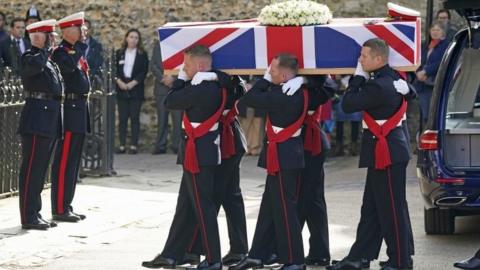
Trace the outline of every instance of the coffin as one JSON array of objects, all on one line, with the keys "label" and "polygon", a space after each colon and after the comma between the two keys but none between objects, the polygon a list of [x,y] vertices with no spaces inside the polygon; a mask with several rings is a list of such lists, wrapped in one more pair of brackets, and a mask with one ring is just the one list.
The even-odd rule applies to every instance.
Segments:
[{"label": "coffin", "polygon": [[367,40],[376,37],[384,39],[390,47],[390,55],[389,62],[392,67],[402,71],[415,71],[420,62],[421,42],[421,23],[419,18],[415,21],[388,21],[384,18],[339,18],[326,25],[302,26],[262,26],[255,19],[235,21],[180,23],[168,23],[158,29],[163,65],[166,73],[174,74],[183,61],[183,50],[195,44],[207,45],[213,53],[213,68],[224,70],[231,74],[262,74],[274,56],[282,52],[289,52],[295,54],[299,60],[302,74],[347,74],[352,73],[357,63],[362,44]]}]

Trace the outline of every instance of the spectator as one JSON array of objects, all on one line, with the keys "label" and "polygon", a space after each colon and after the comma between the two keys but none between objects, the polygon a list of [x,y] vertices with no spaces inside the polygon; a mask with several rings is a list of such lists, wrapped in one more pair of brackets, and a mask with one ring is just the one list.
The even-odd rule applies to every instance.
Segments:
[{"label": "spectator", "polygon": [[[241,105],[241,103],[237,107],[239,111],[239,119],[240,123],[245,135],[247,143],[247,148],[246,155],[251,155],[255,156],[259,155],[263,145],[263,141],[265,134],[265,113],[263,110],[250,108]],[[247,87],[249,90],[252,86],[252,83],[247,83]]]},{"label": "spectator", "polygon": [[421,57],[422,59],[421,64],[416,73],[416,78],[414,84],[419,96],[422,123],[426,122],[428,118],[430,100],[432,95],[435,79],[440,63],[448,45],[448,41],[446,39],[446,33],[445,24],[437,21],[433,23],[430,29],[430,36],[431,40],[428,46],[424,44]]},{"label": "spectator", "polygon": [[162,62],[160,45],[157,39],[154,44],[150,66],[152,72],[155,78],[154,95],[155,95],[157,112],[157,136],[154,149],[152,153],[154,155],[166,153],[167,149],[168,123],[169,113],[171,117],[172,129],[170,137],[171,141],[170,149],[177,154],[181,131],[182,111],[178,110],[174,110],[170,111],[166,109],[163,102],[174,81],[174,77],[169,75],[164,75],[164,72]]},{"label": "spectator", "polygon": [[[336,103],[334,107],[334,116],[336,128],[336,140],[335,148],[332,154],[332,156],[336,157],[345,155],[344,146],[344,122],[350,122],[350,143],[348,149],[350,155],[354,156],[358,156],[359,148],[358,141],[360,129],[360,124],[362,120],[362,113],[360,112],[353,113],[347,114],[342,110],[343,96],[344,91],[338,91],[339,86],[337,88]],[[348,86],[348,80],[351,76],[346,76],[341,79],[341,87],[345,90]]]},{"label": "spectator", "polygon": [[443,23],[445,27],[446,31],[446,39],[447,41],[451,41],[457,32],[458,30],[456,27],[451,24],[451,14],[449,10],[445,9],[441,9],[437,11],[436,17],[436,21]]},{"label": "spectator", "polygon": [[25,26],[25,21],[21,18],[14,18],[10,24],[10,35],[3,42],[3,47],[7,53],[8,63],[5,65],[11,67],[15,74],[20,75],[20,62],[22,54],[31,47],[30,41],[24,38]]},{"label": "spectator", "polygon": [[141,106],[144,100],[144,82],[148,69],[148,57],[142,46],[142,41],[140,32],[136,29],[131,29],[126,32],[123,44],[121,49],[116,52],[117,66],[116,85],[117,83],[117,101],[119,116],[119,133],[120,145],[116,153],[126,153],[126,140],[128,119],[130,119],[131,131],[131,142],[129,150],[130,155],[138,153],[138,145],[140,129],[140,112]]},{"label": "spectator", "polygon": [[[25,26],[27,26],[35,22],[41,21],[41,18],[39,12],[34,5],[30,5],[32,6],[27,10],[25,21]],[[29,36],[25,31],[25,35],[24,35],[27,40],[29,40]]]},{"label": "spectator", "polygon": [[85,20],[84,24],[85,38],[84,42],[87,46],[87,49],[85,51],[85,57],[87,60],[90,70],[90,79],[92,86],[92,88],[97,89],[101,85],[101,81],[102,75],[100,70],[102,66],[104,61],[103,54],[103,48],[102,44],[95,39],[92,35],[94,33],[92,24],[90,20]]},{"label": "spectator", "polygon": [[4,41],[8,36],[6,29],[5,31],[5,27],[7,24],[6,17],[5,13],[0,11],[0,43]]}]

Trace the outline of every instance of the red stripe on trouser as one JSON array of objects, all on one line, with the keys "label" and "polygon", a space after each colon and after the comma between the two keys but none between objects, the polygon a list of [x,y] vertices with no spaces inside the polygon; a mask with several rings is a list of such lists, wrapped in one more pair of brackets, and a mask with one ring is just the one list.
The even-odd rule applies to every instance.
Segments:
[{"label": "red stripe on trouser", "polygon": [[389,166],[387,169],[389,187],[390,197],[391,201],[392,211],[394,221],[395,233],[397,249],[397,263],[398,268],[401,268],[401,259],[400,240],[398,224],[397,215],[395,207],[393,195],[392,182],[390,170]]},{"label": "red stripe on trouser", "polygon": [[289,248],[289,262],[287,263],[292,263],[292,247],[290,230],[288,220],[287,208],[285,199],[284,195],[283,180],[281,176],[281,173],[278,173],[279,181],[280,193],[282,204],[283,209],[284,213],[284,219],[287,235],[288,244]]},{"label": "red stripe on trouser", "polygon": [[390,31],[389,29],[382,25],[365,25],[366,28],[381,39],[385,40],[386,43],[413,64],[415,61],[414,50],[407,44]]},{"label": "red stripe on trouser", "polygon": [[32,147],[29,159],[29,163],[26,177],[25,181],[24,190],[23,207],[22,212],[22,224],[27,222],[26,217],[27,200],[28,192],[28,188],[30,180],[30,176],[34,157],[35,156],[36,140],[36,135],[33,135],[32,146]]},{"label": "red stripe on trouser", "polygon": [[195,243],[197,239],[198,231],[199,228],[198,223],[196,226],[195,224],[195,228],[193,236],[191,241],[189,245],[188,252],[192,252],[193,246]]},{"label": "red stripe on trouser", "polygon": [[[225,38],[232,33],[239,29],[237,28],[218,28],[209,33],[208,34],[192,44],[187,46],[190,47],[196,45],[203,45],[209,47],[221,40]],[[171,69],[175,68],[180,65],[181,65],[184,60],[184,51],[180,50],[179,52],[167,59],[163,63],[163,67],[166,69]]]},{"label": "red stripe on trouser", "polygon": [[206,258],[208,262],[212,262],[211,259],[211,255],[208,243],[208,240],[206,231],[206,227],[204,221],[204,217],[202,208],[200,204],[199,196],[197,187],[195,174],[192,174],[192,178],[195,194],[195,201],[197,209],[199,215],[203,233],[203,238],[206,254]]},{"label": "red stripe on trouser", "polygon": [[70,145],[72,133],[70,131],[66,131],[64,137],[64,142],[62,146],[60,166],[59,165],[59,170],[57,188],[57,209],[56,214],[60,215],[64,213],[64,205],[65,183],[65,177],[68,159],[68,157],[70,149]]},{"label": "red stripe on trouser", "polygon": [[[274,57],[281,53],[291,53],[297,57],[300,69],[304,67],[303,46],[303,36],[302,27],[290,26],[286,26],[284,27],[266,27],[267,53],[268,64],[270,63]],[[289,37],[288,42],[286,42],[285,37]]]}]

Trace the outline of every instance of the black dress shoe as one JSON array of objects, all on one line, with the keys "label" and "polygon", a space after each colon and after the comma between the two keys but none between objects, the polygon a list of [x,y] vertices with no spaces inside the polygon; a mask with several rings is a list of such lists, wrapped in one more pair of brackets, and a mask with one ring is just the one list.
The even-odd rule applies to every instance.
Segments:
[{"label": "black dress shoe", "polygon": [[222,264],[226,266],[230,266],[238,263],[246,257],[246,255],[241,253],[229,253],[223,257],[222,260]]},{"label": "black dress shoe", "polygon": [[387,265],[383,267],[379,270],[406,270],[410,268],[398,268]]},{"label": "black dress shoe", "polygon": [[52,215],[53,220],[67,222],[78,222],[80,219],[81,218],[77,216],[72,213],[73,212],[68,211],[63,214],[59,215],[53,214],[55,215]]},{"label": "black dress shoe", "polygon": [[262,261],[258,259],[254,259],[247,256],[243,259],[237,264],[229,267],[228,270],[239,270],[252,269],[263,268],[263,266]]},{"label": "black dress shoe", "polygon": [[86,215],[82,214],[79,214],[72,211],[71,213],[76,216],[80,218],[80,220],[85,220],[86,219]]},{"label": "black dress shoe", "polygon": [[31,222],[22,224],[22,228],[28,230],[46,230],[51,227],[50,226],[49,223],[46,222],[41,219],[36,219]]},{"label": "black dress shoe", "polygon": [[[370,260],[363,258],[361,260],[361,268],[364,269],[369,269],[370,267]],[[338,260],[332,260],[331,263],[333,265],[337,264],[337,263],[341,261]]]},{"label": "black dress shoe", "polygon": [[142,262],[142,266],[148,268],[156,268],[175,269],[176,267],[176,263],[175,259],[168,258],[164,257],[160,254],[150,261],[146,261]]},{"label": "black dress shoe", "polygon": [[297,264],[290,264],[288,265],[287,264],[283,265],[280,269],[279,267],[279,270],[305,270],[306,268],[304,264],[299,265]]},{"label": "black dress shoe", "polygon": [[474,257],[472,257],[472,258],[458,262],[454,263],[454,267],[462,269],[480,269],[480,258]]},{"label": "black dress shoe", "polygon": [[44,219],[43,218],[41,215],[42,214],[38,214],[37,216],[39,220],[40,220],[50,225],[51,228],[59,226],[58,225],[56,222],[52,221],[48,221]]},{"label": "black dress shoe", "polygon": [[313,257],[309,255],[305,259],[305,264],[308,266],[329,266],[330,264],[330,259],[328,258],[318,258],[318,259]]},{"label": "black dress shoe", "polygon": [[187,268],[187,270],[222,270],[222,264],[221,262],[209,263],[209,262],[205,260],[198,264],[196,268]]},{"label": "black dress shoe", "polygon": [[177,265],[188,265],[186,264],[193,265],[198,265],[200,262],[200,255],[199,255],[192,253],[186,253],[181,261],[177,262]]},{"label": "black dress shoe", "polygon": [[278,254],[272,253],[267,259],[263,261],[263,265],[267,268],[279,267],[277,266],[281,265],[279,263],[279,259],[277,255]]},{"label": "black dress shoe", "polygon": [[357,261],[351,261],[345,258],[340,261],[334,262],[333,260],[332,263],[334,265],[328,266],[325,268],[328,270],[361,270],[362,268],[362,262],[361,260]]},{"label": "black dress shoe", "polygon": [[121,146],[119,147],[114,151],[118,154],[124,154],[126,153],[126,149],[125,146]]},{"label": "black dress shoe", "polygon": [[[389,265],[390,263],[390,261],[388,260],[386,261],[380,261],[379,264],[380,267],[384,267]],[[413,260],[414,259],[410,258],[409,263],[406,267],[405,269],[413,269]]]}]

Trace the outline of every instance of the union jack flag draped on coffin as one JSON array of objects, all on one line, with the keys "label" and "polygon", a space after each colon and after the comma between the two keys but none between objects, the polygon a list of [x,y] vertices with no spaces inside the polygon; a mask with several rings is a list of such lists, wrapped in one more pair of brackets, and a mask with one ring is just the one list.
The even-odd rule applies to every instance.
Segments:
[{"label": "union jack flag draped on coffin", "polygon": [[356,66],[362,45],[366,40],[377,37],[384,39],[390,47],[390,57],[389,62],[392,67],[406,71],[415,70],[420,61],[420,27],[420,19],[413,21],[400,21],[388,22],[381,18],[376,18],[363,19],[335,19],[330,24],[298,27],[285,27],[261,26],[256,20],[186,23],[168,23],[158,29],[164,69],[169,70],[178,69],[183,62],[183,50],[195,44],[201,44],[209,47],[213,55],[213,65],[216,69],[239,70],[266,69],[272,58],[279,53],[284,52],[294,53],[299,59],[300,67],[304,70],[313,70],[313,73],[335,73],[335,69],[344,72],[346,68],[352,68]]}]

